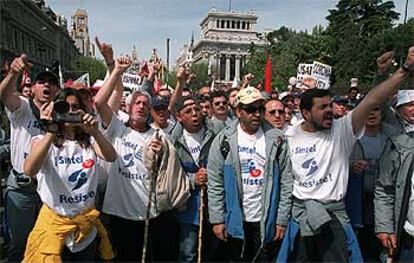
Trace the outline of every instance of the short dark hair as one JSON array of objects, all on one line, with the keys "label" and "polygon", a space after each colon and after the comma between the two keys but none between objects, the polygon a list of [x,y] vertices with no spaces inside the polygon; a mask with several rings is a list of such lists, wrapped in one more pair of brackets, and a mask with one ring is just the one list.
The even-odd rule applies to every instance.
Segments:
[{"label": "short dark hair", "polygon": [[206,95],[200,95],[202,96],[198,96],[197,98],[200,103],[203,102],[210,102],[211,104],[212,100],[211,97]]},{"label": "short dark hair", "polygon": [[301,111],[304,110],[306,110],[311,111],[311,110],[313,106],[313,99],[316,98],[321,98],[327,96],[331,96],[330,92],[329,90],[317,89],[311,89],[309,90],[308,90],[301,95],[300,105],[299,106]]},{"label": "short dark hair", "polygon": [[212,92],[211,93],[211,98],[212,100],[217,97],[222,97],[226,98],[227,101],[227,97],[225,92],[221,90],[216,90]]},{"label": "short dark hair", "polygon": [[356,87],[350,87],[348,91],[349,94],[352,90],[356,90],[359,94],[359,89]]}]

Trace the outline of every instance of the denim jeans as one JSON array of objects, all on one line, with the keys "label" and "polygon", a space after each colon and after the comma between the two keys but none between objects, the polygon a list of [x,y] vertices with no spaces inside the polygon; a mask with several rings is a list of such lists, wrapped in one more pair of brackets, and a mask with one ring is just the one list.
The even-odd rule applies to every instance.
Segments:
[{"label": "denim jeans", "polygon": [[[179,228],[180,235],[179,246],[179,262],[196,262],[198,254],[198,236],[199,226],[191,224],[180,223]],[[212,230],[212,225],[206,222],[203,227],[202,248],[202,262],[224,262],[227,258],[225,242],[218,240],[215,236]]]},{"label": "denim jeans", "polygon": [[34,185],[31,182],[31,185],[25,187],[21,187],[9,182],[14,181],[14,175],[12,172],[9,176],[8,184],[8,188],[6,192],[6,217],[9,235],[10,235],[10,241],[8,253],[8,262],[21,262],[23,258],[26,245],[26,241],[37,219],[42,203]]},{"label": "denim jeans", "polygon": [[197,261],[197,253],[198,235],[198,231],[199,227],[195,225],[192,224],[180,223],[179,231],[180,233],[179,244],[180,242],[179,251],[179,262],[193,262]]}]

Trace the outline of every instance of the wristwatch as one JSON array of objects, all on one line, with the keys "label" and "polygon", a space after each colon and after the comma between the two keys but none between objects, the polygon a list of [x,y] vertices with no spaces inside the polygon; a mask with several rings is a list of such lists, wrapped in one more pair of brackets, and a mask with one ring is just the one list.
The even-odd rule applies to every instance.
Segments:
[{"label": "wristwatch", "polygon": [[42,119],[40,120],[40,124],[43,130],[47,132],[56,133],[58,132],[59,128],[58,124],[50,120]]}]

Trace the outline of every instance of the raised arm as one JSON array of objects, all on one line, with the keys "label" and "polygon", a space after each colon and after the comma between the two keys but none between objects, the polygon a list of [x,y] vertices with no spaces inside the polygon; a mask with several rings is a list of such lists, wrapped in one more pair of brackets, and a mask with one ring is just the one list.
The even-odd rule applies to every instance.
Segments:
[{"label": "raised arm", "polygon": [[102,42],[102,44],[99,40],[98,37],[95,37],[95,41],[98,48],[100,52],[103,57],[109,72],[110,73],[112,72],[115,66],[114,53],[112,47],[112,45],[107,43]]},{"label": "raised arm", "polygon": [[25,160],[23,169],[25,174],[33,177],[37,175],[42,166],[44,162],[48,157],[48,152],[52,144],[55,134],[53,133],[47,132],[42,139],[36,140],[32,142],[31,147],[30,153]]},{"label": "raised arm", "polygon": [[176,87],[173,94],[172,95],[169,104],[169,111],[172,113],[176,112],[175,111],[175,105],[178,100],[182,97],[182,91],[187,82],[188,79],[190,75],[188,68],[182,66],[178,69],[177,76],[176,74],[177,80]]},{"label": "raised arm", "polygon": [[245,75],[243,81],[243,82],[240,89],[243,89],[250,85],[251,81],[253,80],[254,76],[252,73],[249,73]]},{"label": "raised arm", "polygon": [[[25,160],[23,169],[25,174],[30,176],[34,176],[38,173],[42,166],[44,162],[49,156],[48,152],[56,135],[50,132],[46,132],[43,138],[37,140],[33,140],[31,146],[30,152]],[[43,120],[52,120],[53,102],[50,102],[43,105],[40,109],[40,118]]]},{"label": "raised arm", "polygon": [[[99,40],[97,36],[95,39],[98,48],[105,61],[108,71],[108,75],[112,72],[115,67],[115,65],[114,52],[111,44],[102,42],[102,44]],[[108,101],[108,104],[110,108],[111,108],[113,112],[117,112],[119,110],[120,104],[121,99],[123,94],[123,89],[124,89],[121,78],[120,78],[116,81],[115,86],[115,88],[110,97]],[[107,78],[106,81],[108,80]]]},{"label": "raised arm", "polygon": [[4,80],[0,84],[0,97],[3,102],[8,109],[12,112],[16,110],[20,107],[21,103],[19,97],[15,94],[16,90],[16,82],[19,76],[24,70],[28,70],[32,66],[27,60],[27,54],[22,54],[21,56],[13,60],[11,65],[10,70]]},{"label": "raised arm", "polygon": [[129,58],[121,57],[116,60],[115,67],[111,73],[109,78],[100,89],[95,97],[95,105],[98,111],[101,116],[102,122],[105,127],[109,125],[111,119],[113,114],[112,110],[108,104],[108,101],[114,91],[115,85],[119,78],[121,78],[122,74],[131,64]]},{"label": "raised arm", "polygon": [[[149,73],[147,77],[143,80],[142,85],[141,91],[142,91],[146,92],[152,96],[154,96],[154,85],[155,77],[158,73],[161,68],[161,61],[158,59],[148,65],[148,71]],[[145,76],[145,73],[140,73],[144,79]]]},{"label": "raised arm", "polygon": [[374,108],[380,105],[388,99],[393,93],[397,91],[399,87],[404,81],[408,76],[414,72],[414,46],[409,49],[408,53],[404,67],[400,68],[384,81],[380,83],[374,88],[370,90],[366,97],[362,101],[354,110],[352,114],[352,123],[354,134],[358,134],[363,128],[367,119],[371,112]]}]

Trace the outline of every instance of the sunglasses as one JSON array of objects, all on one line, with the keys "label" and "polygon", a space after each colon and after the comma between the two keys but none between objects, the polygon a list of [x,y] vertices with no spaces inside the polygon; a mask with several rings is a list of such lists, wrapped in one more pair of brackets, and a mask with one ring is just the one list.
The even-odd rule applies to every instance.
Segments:
[{"label": "sunglasses", "polygon": [[215,107],[216,106],[219,106],[220,104],[226,106],[227,105],[227,101],[216,101],[218,102],[214,102]]},{"label": "sunglasses", "polygon": [[276,112],[281,115],[282,115],[286,112],[284,110],[280,109],[276,110],[278,109],[273,109],[272,111],[271,109],[268,113],[268,114],[273,115],[275,115]]},{"label": "sunglasses", "polygon": [[251,114],[254,113],[258,111],[261,113],[265,111],[265,107],[262,105],[258,107],[257,107],[253,105],[242,105],[240,108],[246,112]]}]

